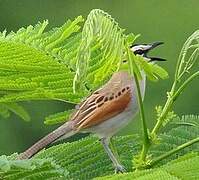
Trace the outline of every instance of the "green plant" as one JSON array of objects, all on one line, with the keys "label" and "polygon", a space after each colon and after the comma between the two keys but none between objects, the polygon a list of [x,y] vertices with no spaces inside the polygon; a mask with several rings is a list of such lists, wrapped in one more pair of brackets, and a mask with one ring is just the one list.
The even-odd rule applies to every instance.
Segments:
[{"label": "green plant", "polygon": [[[130,173],[123,175],[109,176],[113,174],[113,168],[109,160],[96,139],[91,136],[79,141],[57,145],[42,151],[31,159],[22,161],[16,160],[16,154],[9,156],[0,156],[0,179],[89,179],[101,176],[106,176],[101,179],[109,178],[114,179],[124,178],[128,179],[129,177],[150,179],[159,177],[172,178],[176,176],[187,178],[186,165],[193,179],[197,177],[196,168],[198,164],[198,153],[197,155],[199,137],[198,130],[198,116],[185,116],[181,118],[175,115],[172,111],[173,104],[184,89],[191,81],[199,75],[199,70],[192,74],[188,74],[188,78],[183,80],[183,76],[187,74],[195,64],[198,57],[199,39],[199,31],[197,31],[186,41],[178,60],[174,82],[165,105],[157,108],[157,122],[152,131],[148,130],[145,121],[144,108],[140,97],[138,81],[141,77],[140,70],[144,70],[149,80],[157,81],[158,77],[165,79],[168,76],[166,71],[157,65],[146,63],[142,57],[136,56],[130,52],[128,46],[133,43],[138,36],[132,34],[126,35],[124,32],[110,15],[100,10],[92,10],[82,28],[83,20],[81,16],[77,17],[74,21],[69,21],[59,28],[55,28],[46,33],[45,30],[48,22],[39,23],[35,26],[29,26],[26,28],[22,28],[16,33],[12,32],[6,35],[6,31],[0,34],[0,114],[7,118],[11,110],[26,120],[30,119],[27,113],[20,104],[21,101],[34,100],[58,100],[75,104],[79,103],[82,98],[101,85],[116,71],[124,69],[133,74],[136,80],[143,127],[143,144],[140,140],[141,135],[134,135],[114,138],[114,143],[119,151],[122,163],[125,165]],[[50,116],[45,119],[45,124],[53,124],[62,122],[69,117],[73,110],[68,110]],[[178,160],[175,155],[177,151],[181,157]],[[123,59],[127,59],[127,64],[122,63]],[[164,133],[157,134],[161,128]],[[191,150],[192,154],[188,154]]]},{"label": "green plant", "polygon": [[[199,72],[197,69],[196,72],[191,72],[192,68],[197,61],[199,53],[199,30],[198,30],[191,35],[184,44],[179,56],[177,63],[176,70],[172,87],[170,91],[167,95],[168,95],[167,100],[162,110],[159,108],[158,116],[157,118],[157,122],[152,130],[149,134],[150,134],[150,139],[149,139],[146,125],[143,125],[144,135],[144,142],[141,154],[140,156],[138,168],[142,167],[143,166],[152,166],[150,165],[157,163],[152,161],[148,163],[147,157],[147,153],[149,149],[152,144],[156,143],[157,135],[157,134],[161,128],[165,126],[175,115],[173,112],[170,112],[174,103],[177,99],[178,97],[189,84],[192,80],[198,76],[199,76]],[[145,121],[144,113],[145,112],[141,111],[143,122]],[[195,143],[199,142],[199,137],[198,137],[192,141],[194,142]],[[162,155],[160,159],[167,157],[167,156]],[[171,153],[175,152],[175,150],[174,150],[170,152]],[[178,148],[176,148],[176,153],[178,150]],[[190,145],[188,142],[187,146]],[[142,101],[139,102],[142,104]],[[168,156],[170,154],[168,153],[167,153]],[[137,82],[137,86],[139,86],[138,84]],[[159,157],[158,160],[156,161],[159,161]],[[185,75],[186,79],[184,77]],[[132,58],[131,61],[133,60]]]}]

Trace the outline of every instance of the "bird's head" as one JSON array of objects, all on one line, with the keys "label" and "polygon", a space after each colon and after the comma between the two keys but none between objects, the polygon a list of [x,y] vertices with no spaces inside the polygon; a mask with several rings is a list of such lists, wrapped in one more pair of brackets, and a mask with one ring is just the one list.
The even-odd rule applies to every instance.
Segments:
[{"label": "bird's head", "polygon": [[148,56],[149,51],[153,49],[158,46],[163,44],[163,42],[153,42],[155,43],[147,44],[135,44],[131,46],[130,47],[132,51],[135,55],[139,55],[144,57],[148,62],[161,61],[166,61],[165,59],[157,57],[152,57]]}]

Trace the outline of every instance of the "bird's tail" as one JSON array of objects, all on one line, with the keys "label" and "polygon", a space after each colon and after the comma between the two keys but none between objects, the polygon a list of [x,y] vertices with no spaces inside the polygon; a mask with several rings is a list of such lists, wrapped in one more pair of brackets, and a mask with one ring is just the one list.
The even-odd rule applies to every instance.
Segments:
[{"label": "bird's tail", "polygon": [[64,136],[66,138],[71,136],[75,134],[77,132],[73,131],[73,130],[71,126],[71,121],[64,124],[52,132],[47,135],[32,146],[24,152],[20,154],[19,155],[17,159],[28,159],[30,158],[42,149],[48,145],[54,142]]}]

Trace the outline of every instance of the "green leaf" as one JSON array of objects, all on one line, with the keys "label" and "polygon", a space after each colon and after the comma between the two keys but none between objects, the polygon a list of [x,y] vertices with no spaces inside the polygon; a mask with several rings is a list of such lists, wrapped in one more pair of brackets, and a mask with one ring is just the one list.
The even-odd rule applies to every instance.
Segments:
[{"label": "green leaf", "polygon": [[15,160],[15,159],[2,155],[4,156],[0,156],[0,178],[7,180],[7,179],[12,180],[22,179],[27,180],[36,179],[40,179],[42,176],[42,179],[48,179],[53,178],[60,179],[68,176],[68,171],[57,164],[55,163],[53,159],[48,158],[44,159],[24,160]]},{"label": "green leaf", "polygon": [[68,119],[69,121],[69,118],[74,110],[68,110],[66,111],[57,113],[46,117],[44,122],[46,125],[50,125],[66,122]]},{"label": "green leaf", "polygon": [[154,74],[158,76],[162,79],[165,79],[169,77],[168,72],[161,67],[156,64],[151,64],[150,62],[151,69]]},{"label": "green leaf", "polygon": [[[45,21],[34,26],[29,26],[26,28],[22,28],[16,33],[12,32],[6,36],[3,32],[0,37],[0,103],[16,102],[29,100],[50,99],[71,102],[75,103],[79,102],[84,93],[84,92],[73,95],[72,86],[74,75],[74,65],[76,62],[75,58],[77,51],[75,51],[80,41],[80,35],[75,33],[81,28],[77,24],[83,21],[82,17],[79,17],[73,21],[69,21],[60,28],[55,28],[48,32],[44,32],[46,26],[49,22]],[[66,51],[65,47],[70,47]]]},{"label": "green leaf", "polygon": [[[87,81],[91,89],[95,88],[102,84],[106,80],[110,77],[110,75],[119,68],[120,62],[123,55],[125,35],[123,33],[124,29],[121,29],[112,17],[107,13],[99,9],[95,9],[90,12],[84,25],[82,33],[82,38],[81,43],[78,50],[77,58],[77,62],[76,77],[74,80],[74,89],[77,85],[79,87]],[[95,50],[92,52],[90,51]]]},{"label": "green leaf", "polygon": [[149,80],[153,81],[157,81],[158,79],[159,78],[155,75],[154,74],[154,73],[151,67],[151,64],[147,62],[144,58],[138,55],[137,54],[135,61],[136,59],[136,63],[141,67],[139,68],[143,69],[146,75],[149,79]]},{"label": "green leaf", "polygon": [[177,63],[175,75],[175,79],[176,81],[180,81],[184,75],[189,74],[190,77],[192,73],[190,72],[195,63],[197,62],[199,54],[199,40],[198,42],[199,36],[199,30],[196,30],[186,41],[183,46],[180,53]]},{"label": "green leaf", "polygon": [[140,35],[141,34],[135,35],[132,33],[131,33],[127,35],[125,39],[126,42],[128,47],[130,47]]},{"label": "green leaf", "polygon": [[47,37],[50,42],[45,48],[47,51],[54,49],[56,47],[58,48],[61,43],[62,43],[69,37],[74,33],[79,31],[80,29],[80,25],[79,27],[78,23],[83,22],[83,17],[81,16],[79,16],[73,21],[68,20],[60,29],[51,35],[52,36]]},{"label": "green leaf", "polygon": [[194,126],[198,128],[199,128],[199,116],[197,115],[185,115],[183,116],[182,117],[182,118],[177,117],[171,122],[174,124],[179,125],[183,125]]},{"label": "green leaf", "polygon": [[26,110],[21,106],[19,104],[15,103],[2,103],[3,106],[14,113],[20,117],[25,121],[30,121],[30,117]]},{"label": "green leaf", "polygon": [[[6,34],[6,31],[0,33],[0,103],[15,103],[23,101],[36,100],[57,100],[72,103],[79,103],[81,99],[89,94],[90,90],[94,90],[104,84],[114,72],[119,70],[125,55],[125,51],[124,40],[129,45],[133,43],[137,37],[133,34],[125,35],[124,30],[120,28],[117,22],[107,13],[98,9],[90,11],[81,33],[81,25],[83,21],[82,16],[78,16],[74,21],[69,20],[60,27],[54,28],[49,31],[45,31],[49,21],[40,22],[34,26],[31,25],[26,28],[22,28],[17,31]],[[74,84],[81,84],[82,90],[74,93]],[[7,117],[9,114],[3,109],[1,114]],[[135,70],[139,73],[139,66],[136,70],[134,63]],[[129,56],[135,56],[131,51]]]},{"label": "green leaf", "polygon": [[0,116],[1,116],[6,119],[6,118],[10,117],[10,113],[8,109],[9,108],[7,108],[2,104],[0,104]]},{"label": "green leaf", "polygon": [[2,171],[6,172],[6,171],[10,170],[10,165],[5,155],[1,155],[3,156],[0,156],[0,167]]},{"label": "green leaf", "polygon": [[170,123],[166,125],[163,129],[164,132],[169,131],[173,128],[175,128],[181,126],[193,126],[197,128],[199,128],[199,116],[197,115],[185,115],[181,117],[181,118],[177,116],[174,117],[170,119]]},{"label": "green leaf", "polygon": [[98,180],[103,180],[107,179],[114,180],[125,179],[123,180],[132,179],[139,180],[143,180],[148,179],[146,180],[162,179],[167,180],[165,179],[172,180],[185,179],[194,180],[198,178],[199,176],[198,170],[199,162],[199,154],[197,153],[192,153],[188,154],[179,158],[179,159],[172,161],[169,163],[165,165],[158,168],[153,169],[149,170],[144,170],[130,173],[122,174],[111,176],[107,176],[99,178],[94,178]]},{"label": "green leaf", "polygon": [[[114,169],[110,160],[101,145],[99,139],[92,137],[88,137],[81,140],[71,143],[65,143],[60,145],[54,146],[48,149],[41,152],[35,156],[35,158],[44,159],[48,156],[51,156],[56,162],[58,164],[62,167],[66,168],[69,172],[68,179],[92,179],[93,177],[111,174],[114,173]],[[137,136],[127,136],[114,138],[114,144],[119,154],[121,159],[121,163],[129,170],[131,169],[132,163],[130,158],[134,153],[138,151],[139,148]]]},{"label": "green leaf", "polygon": [[136,62],[136,60],[137,56],[136,56],[132,53],[126,43],[126,48],[128,60],[129,68],[131,74],[133,75],[135,73],[137,75],[138,79],[142,79],[142,76],[140,72],[141,71],[139,67]]},{"label": "green leaf", "polygon": [[[174,112],[175,111],[169,111],[164,119],[163,123],[162,124],[163,127],[167,125],[168,123],[169,125],[169,121],[170,122],[174,121],[172,120],[178,117],[177,116]],[[156,117],[157,120],[161,115],[163,110],[162,106],[157,106],[155,107],[157,119]]]},{"label": "green leaf", "polygon": [[[58,166],[61,171],[67,170],[68,174],[63,178],[68,179],[93,179],[94,177],[105,176],[114,174],[114,168],[110,160],[99,142],[97,138],[91,137],[86,137],[86,138],[70,143],[66,143],[50,147],[49,149],[43,150],[30,160],[30,164],[35,165],[35,170],[26,170],[18,164],[17,170],[13,170],[13,165],[10,165],[11,169],[6,172],[4,171],[0,171],[0,178],[2,175],[5,179],[10,177],[14,178],[19,179],[23,177],[26,178],[35,179],[39,177],[43,179],[47,179],[52,175],[53,179],[60,179],[59,175],[54,167],[48,163],[44,167],[44,165],[41,166],[34,163],[42,161],[53,162]],[[163,154],[194,138],[199,136],[198,128],[194,126],[178,126],[180,127],[174,128],[160,136],[161,140],[159,144],[154,145],[150,152],[149,152],[152,158],[158,157]],[[135,156],[140,151],[141,145],[138,135],[131,136],[127,136],[117,137],[113,138],[114,143],[115,147],[118,152],[121,162],[126,168],[128,172],[131,172],[133,167],[132,160]],[[165,167],[168,162],[186,154],[190,152],[198,152],[199,144],[195,144],[188,147],[160,162],[151,171],[155,170],[157,168]],[[14,156],[11,160],[15,160]],[[52,161],[48,159],[52,157]],[[9,166],[11,161],[8,161]],[[160,177],[159,175],[156,177]]]},{"label": "green leaf", "polygon": [[140,69],[143,69],[146,75],[149,79],[149,80],[156,81],[157,81],[159,76],[161,79],[165,79],[168,78],[168,74],[166,70],[165,70],[161,67],[156,64],[151,63],[147,62],[144,58],[138,55],[139,56],[135,56],[138,58],[135,59],[137,64],[142,68]]},{"label": "green leaf", "polygon": [[137,75],[138,79],[141,79],[142,77],[140,72],[143,70],[146,75],[149,79],[149,80],[153,81],[157,81],[159,77],[163,79],[169,78],[168,77],[168,73],[161,67],[156,64],[151,63],[146,61],[147,60],[143,57],[139,55],[134,55],[129,48],[129,47],[126,42],[127,60],[128,58],[129,68],[132,75],[133,73],[133,72]]}]

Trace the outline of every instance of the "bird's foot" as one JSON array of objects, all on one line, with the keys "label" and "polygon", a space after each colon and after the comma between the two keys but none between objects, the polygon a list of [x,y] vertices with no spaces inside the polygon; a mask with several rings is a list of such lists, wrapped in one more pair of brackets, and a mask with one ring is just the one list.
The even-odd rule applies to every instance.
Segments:
[{"label": "bird's foot", "polygon": [[119,166],[118,164],[115,168],[115,173],[122,173],[126,172],[126,171],[125,167],[119,164]]}]

